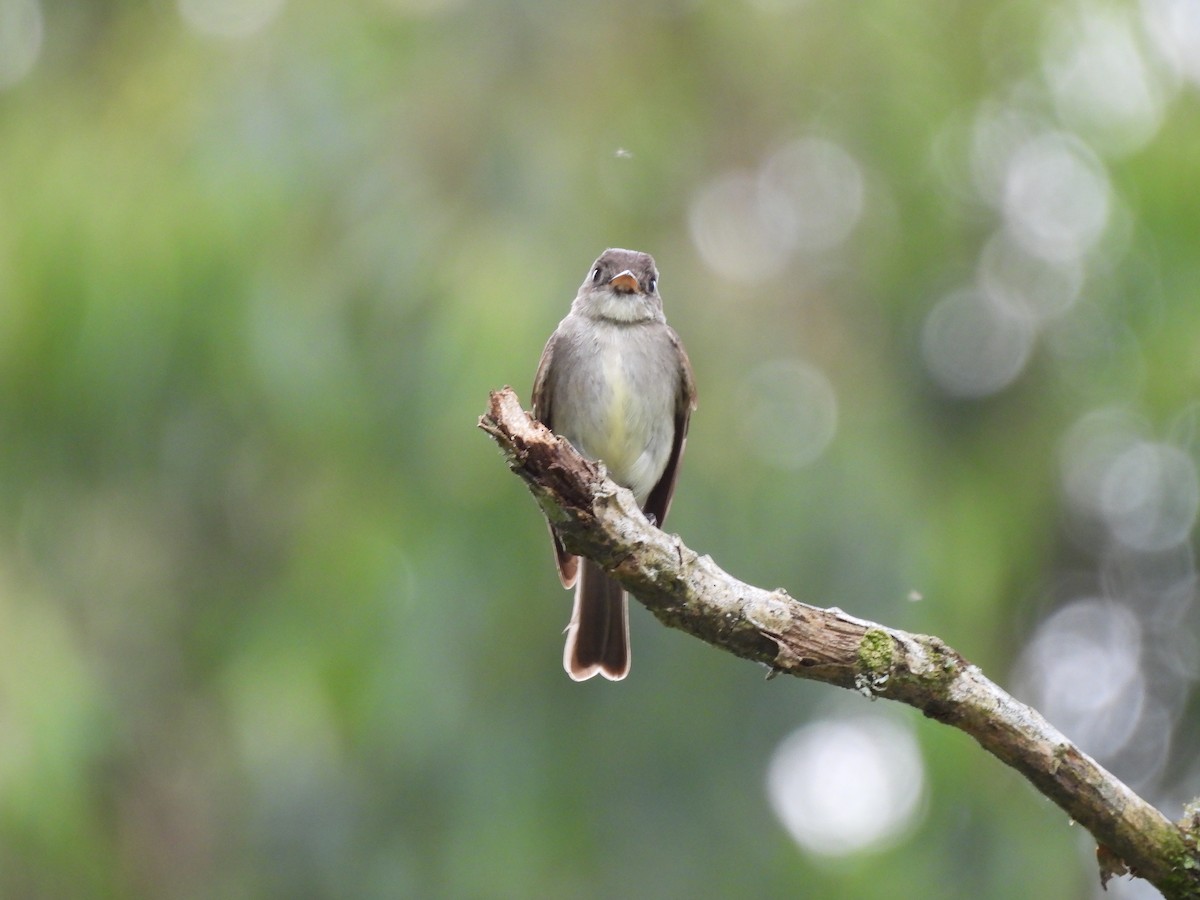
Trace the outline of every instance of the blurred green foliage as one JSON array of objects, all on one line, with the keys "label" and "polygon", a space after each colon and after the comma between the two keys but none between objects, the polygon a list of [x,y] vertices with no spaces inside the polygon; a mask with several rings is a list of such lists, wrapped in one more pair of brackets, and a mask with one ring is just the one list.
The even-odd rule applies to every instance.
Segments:
[{"label": "blurred green foliage", "polygon": [[[255,1],[262,25],[221,36],[230,3],[0,0],[0,28],[35,17],[36,63],[0,93],[0,894],[6,897],[1084,897],[1095,889],[1088,839],[1014,774],[951,730],[818,686],[777,680],[633,613],[634,673],[622,685],[569,683],[558,662],[570,598],[558,588],[543,521],[475,423],[490,390],[510,382],[526,402],[537,357],[593,258],[608,245],[654,252],[670,319],[689,347],[701,395],[669,528],[741,578],[900,627],[938,634],[1003,682],[1068,574],[1103,580],[1103,553],[1071,530],[1060,480],[1063,435],[1091,409],[1125,407],[1193,454],[1200,371],[1200,207],[1195,202],[1200,127],[1196,86],[1159,54],[1135,7],[1120,6],[1163,88],[1159,120],[1135,149],[1103,156],[1113,195],[1104,239],[1087,253],[1081,300],[1042,331],[1019,375],[987,396],[958,397],[931,379],[922,360],[925,316],[945,292],[971,279],[998,214],[969,189],[972,121],[998,98],[1056,128],[1043,41],[1057,9],[1030,2],[486,3],[463,0]],[[845,711],[890,714],[913,729],[928,769],[921,815],[893,846],[828,860],[801,851],[772,815],[762,775],[777,741],[811,718]],[[824,253],[797,253],[764,277],[727,278],[696,248],[695,197],[726,171],[752,172],[782,144],[811,134],[838,145],[863,173],[863,211],[847,241]],[[747,425],[746,373],[767,359],[799,360],[824,376],[836,399],[837,433],[808,466],[772,464]],[[1193,640],[1175,688],[1172,754],[1142,787],[1168,811],[1199,789]],[[1195,635],[1194,601],[1178,631]]]}]

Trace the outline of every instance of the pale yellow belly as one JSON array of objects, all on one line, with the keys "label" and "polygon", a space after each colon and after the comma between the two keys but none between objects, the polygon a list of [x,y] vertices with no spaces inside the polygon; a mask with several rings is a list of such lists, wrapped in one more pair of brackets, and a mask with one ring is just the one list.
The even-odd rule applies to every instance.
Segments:
[{"label": "pale yellow belly", "polygon": [[602,358],[602,370],[606,387],[605,400],[595,420],[597,427],[587,437],[588,452],[606,464],[612,477],[620,483],[631,488],[642,503],[659,478],[665,463],[665,448],[653,433],[662,424],[648,422],[646,397],[638,396],[625,371],[625,360],[619,351],[610,347]]}]

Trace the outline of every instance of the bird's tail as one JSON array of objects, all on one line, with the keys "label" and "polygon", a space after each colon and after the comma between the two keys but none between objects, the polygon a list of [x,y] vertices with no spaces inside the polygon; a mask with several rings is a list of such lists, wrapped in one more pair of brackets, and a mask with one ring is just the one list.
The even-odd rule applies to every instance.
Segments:
[{"label": "bird's tail", "polygon": [[630,670],[630,653],[628,623],[628,602],[625,592],[619,583],[609,577],[599,566],[587,559],[581,559],[581,569],[577,585],[572,616],[566,631],[567,635],[564,656],[564,668],[574,681],[584,681],[598,674],[612,681],[624,679]]}]

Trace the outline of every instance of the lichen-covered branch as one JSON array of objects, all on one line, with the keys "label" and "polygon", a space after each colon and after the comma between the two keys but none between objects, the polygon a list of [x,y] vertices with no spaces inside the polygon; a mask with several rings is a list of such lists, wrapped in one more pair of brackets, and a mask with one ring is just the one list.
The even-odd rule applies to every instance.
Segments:
[{"label": "lichen-covered branch", "polygon": [[491,393],[489,409],[478,423],[501,447],[512,470],[522,478],[569,550],[601,563],[663,623],[689,633],[714,646],[785,673],[909,704],[930,717],[968,733],[985,749],[1018,771],[1098,840],[1102,880],[1127,870],[1153,883],[1168,898],[1200,898],[1200,859],[1193,834],[1179,827],[1072,744],[1035,710],[1015,700],[963,657],[936,637],[909,633],[856,618],[835,608],[825,609],[801,603],[780,590],[770,591],[742,582],[647,521],[630,493],[607,478],[602,466],[585,459],[525,412],[511,388]]}]

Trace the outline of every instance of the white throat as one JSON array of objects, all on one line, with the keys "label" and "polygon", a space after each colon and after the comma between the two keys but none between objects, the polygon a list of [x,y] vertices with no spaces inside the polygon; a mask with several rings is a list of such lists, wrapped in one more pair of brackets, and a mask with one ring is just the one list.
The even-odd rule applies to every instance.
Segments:
[{"label": "white throat", "polygon": [[619,322],[632,322],[652,320],[660,317],[648,298],[640,295],[623,294],[608,290],[594,292],[583,299],[581,311],[593,317]]}]

